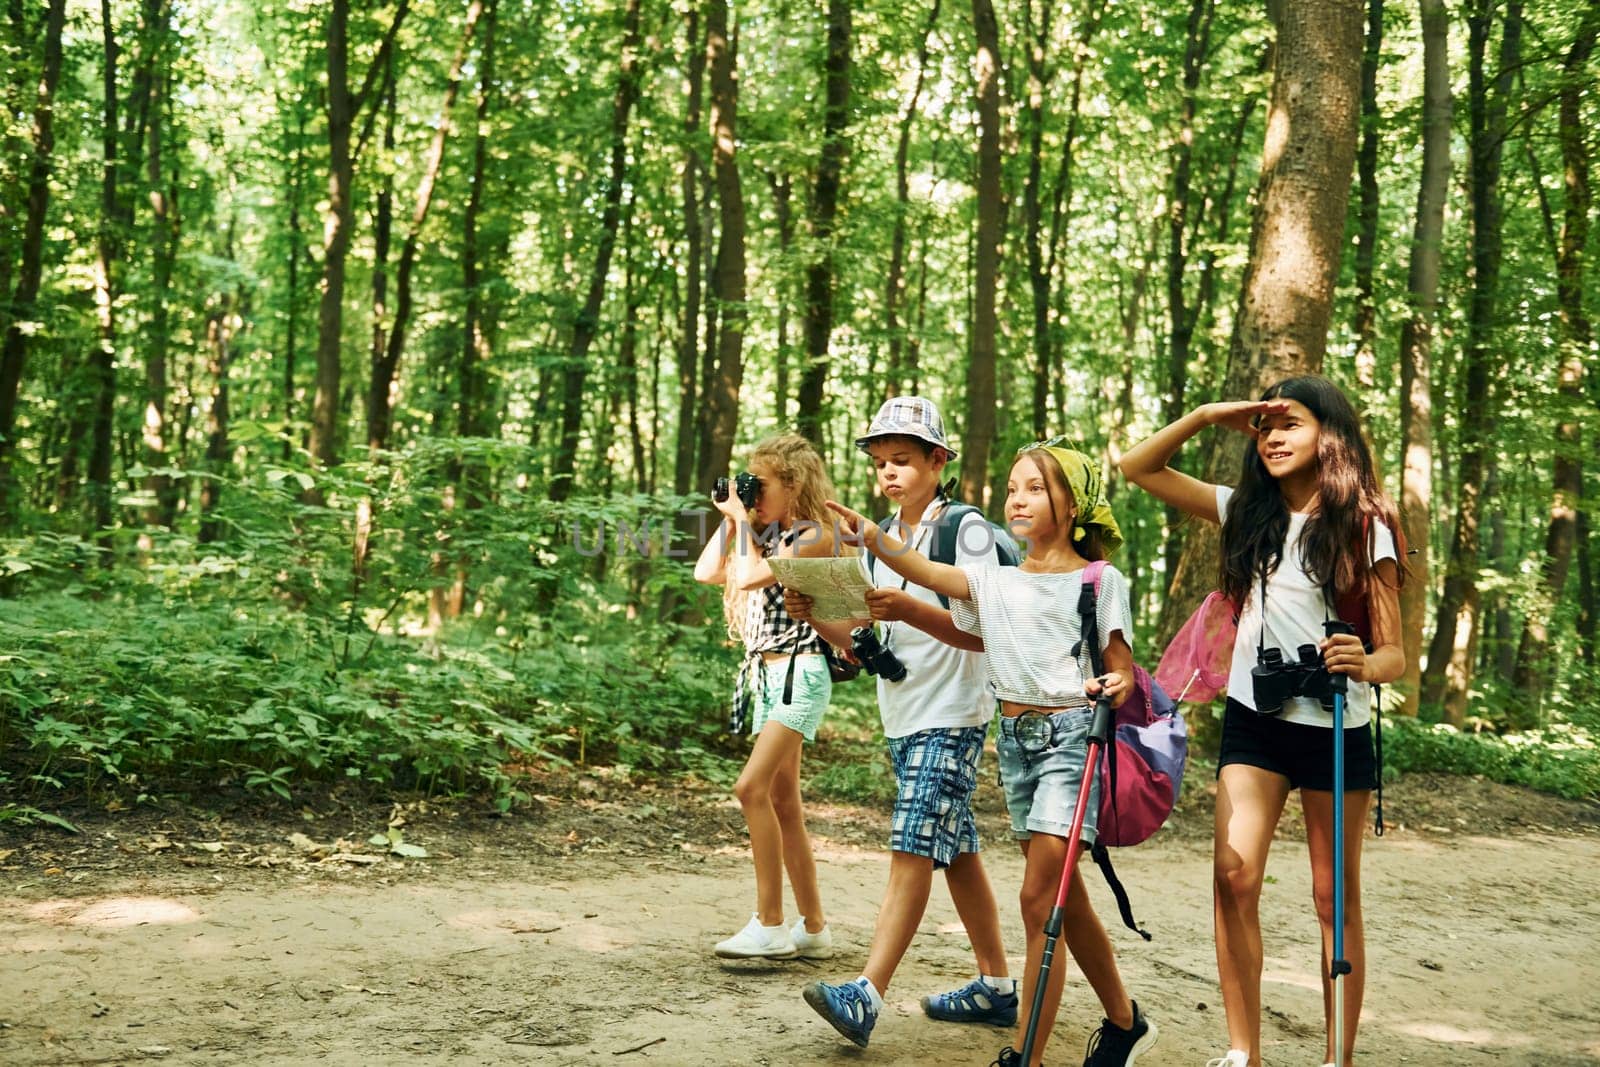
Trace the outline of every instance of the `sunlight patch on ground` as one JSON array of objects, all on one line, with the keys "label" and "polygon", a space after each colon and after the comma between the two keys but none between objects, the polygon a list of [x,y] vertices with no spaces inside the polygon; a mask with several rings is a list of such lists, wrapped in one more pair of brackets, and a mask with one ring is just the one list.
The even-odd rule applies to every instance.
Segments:
[{"label": "sunlight patch on ground", "polygon": [[60,925],[72,925],[111,929],[151,925],[174,925],[198,921],[201,915],[187,905],[170,899],[146,897],[119,897],[87,904],[72,900],[43,901],[27,909],[28,916],[37,921]]},{"label": "sunlight patch on ground", "polygon": [[1534,1039],[1526,1035],[1506,1033],[1486,1028],[1463,1028],[1442,1022],[1417,1022],[1393,1026],[1396,1031],[1427,1040],[1449,1044],[1461,1045],[1501,1047],[1516,1047],[1530,1045]]}]

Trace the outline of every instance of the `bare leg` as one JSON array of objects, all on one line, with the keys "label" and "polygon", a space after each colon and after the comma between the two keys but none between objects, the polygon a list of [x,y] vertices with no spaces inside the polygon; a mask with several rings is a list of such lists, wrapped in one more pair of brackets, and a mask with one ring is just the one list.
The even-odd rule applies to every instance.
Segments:
[{"label": "bare leg", "polygon": [[802,738],[799,733],[775,721],[769,721],[764,726],[734,788],[749,831],[756,882],[756,911],[761,923],[768,926],[780,925],[784,920],[782,888],[784,840],[774,803],[774,785],[781,771],[791,760],[797,761]]},{"label": "bare leg", "polygon": [[[1344,979],[1344,1066],[1353,1063],[1353,1052],[1363,999],[1365,972],[1364,933],[1360,889],[1360,862],[1370,794],[1369,790],[1346,792],[1344,810],[1344,842],[1345,908],[1344,952],[1352,972]],[[1330,791],[1301,790],[1313,880],[1313,895],[1322,936],[1322,981],[1328,1042],[1324,1062],[1333,1062],[1332,1032],[1333,1024],[1331,968],[1334,912],[1333,849],[1332,835],[1333,797]]]},{"label": "bare leg", "polygon": [[[1105,1008],[1106,1015],[1114,1024],[1125,1028],[1133,1024],[1132,1004],[1121,981],[1109,941],[1089,901],[1079,872],[1074,866],[1064,918],[1063,939]],[[1020,900],[1028,945],[1024,976],[1036,977],[1043,955],[1046,922],[1058,891],[1067,849],[1066,838],[1037,833],[1021,846],[1027,858]],[[1053,962],[1036,1030],[1033,1067],[1039,1066],[1054,1026],[1066,975],[1064,959]],[[1017,1035],[1012,1047],[1021,1048],[1032,1009],[1033,992],[1020,997]]]},{"label": "bare leg", "polygon": [[799,782],[799,770],[802,750],[801,735],[780,724],[767,724],[784,730],[793,740],[773,779],[772,801],[782,840],[783,865],[787,871],[798,909],[806,921],[807,931],[817,933],[826,925],[818,884],[812,847],[805,824]]},{"label": "bare leg", "polygon": [[952,901],[962,921],[975,954],[979,974],[997,977],[1008,977],[1008,965],[1001,933],[996,899],[979,853],[959,853],[946,870],[945,874]]},{"label": "bare leg", "polygon": [[914,937],[924,914],[931,887],[933,864],[932,858],[896,851],[891,853],[890,876],[876,924],[868,960],[862,972],[881,994],[886,992],[894,972]]},{"label": "bare leg", "polygon": [[1271,840],[1289,790],[1286,777],[1241,763],[1223,767],[1219,778],[1215,812],[1213,864],[1215,941],[1219,976],[1231,1047],[1248,1051],[1250,1067],[1260,1066],[1260,990],[1263,952],[1259,918],[1259,902]]}]

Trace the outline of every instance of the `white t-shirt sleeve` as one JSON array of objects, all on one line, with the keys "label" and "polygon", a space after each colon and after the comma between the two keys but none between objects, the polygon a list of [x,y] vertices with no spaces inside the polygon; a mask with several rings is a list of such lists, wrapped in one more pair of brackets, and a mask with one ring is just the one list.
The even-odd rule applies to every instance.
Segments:
[{"label": "white t-shirt sleeve", "polygon": [[1101,574],[1096,600],[1096,612],[1101,652],[1107,647],[1114,633],[1120,631],[1125,642],[1131,647],[1133,643],[1133,635],[1128,584],[1124,575],[1112,565],[1106,565]]},{"label": "white t-shirt sleeve", "polygon": [[1398,562],[1397,546],[1393,532],[1384,522],[1374,522],[1373,527],[1372,552],[1371,564],[1375,565],[1379,561],[1387,559]]},{"label": "white t-shirt sleeve", "polygon": [[964,632],[981,637],[983,633],[978,602],[984,591],[986,583],[995,564],[991,562],[967,564],[960,566],[965,573],[969,584],[970,599],[951,598],[950,607],[953,623]]},{"label": "white t-shirt sleeve", "polygon": [[1224,485],[1216,485],[1214,488],[1216,495],[1217,507],[1219,522],[1226,522],[1228,508],[1234,492],[1234,488]]}]

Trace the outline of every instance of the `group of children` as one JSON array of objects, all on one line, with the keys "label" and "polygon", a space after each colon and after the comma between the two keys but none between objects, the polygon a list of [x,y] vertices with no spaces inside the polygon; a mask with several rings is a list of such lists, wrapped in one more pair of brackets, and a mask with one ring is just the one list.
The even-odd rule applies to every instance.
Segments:
[{"label": "group of children", "polygon": [[[747,717],[755,743],[734,790],[750,831],[757,907],[746,927],[714,947],[723,958],[829,958],[833,953],[798,789],[801,749],[814,736],[830,699],[832,665],[848,655],[856,627],[870,626],[906,671],[897,681],[879,672],[876,694],[898,787],[891,828],[889,878],[865,965],[853,981],[808,985],[803,998],[844,1037],[865,1048],[882,1010],[884,994],[923,917],[935,871],[941,870],[976,957],[977,976],[961,988],[922,998],[931,1019],[1016,1026],[1016,1039],[999,1051],[994,1067],[1034,1067],[1041,1062],[1060,1000],[1066,968],[1050,970],[1029,1065],[1020,1052],[1032,1005],[1008,969],[996,900],[981,860],[971,803],[990,720],[1000,710],[996,746],[1011,827],[1025,858],[1020,900],[1029,980],[1039,971],[1048,917],[1066,859],[1073,807],[1084,777],[1091,706],[1102,695],[1121,705],[1132,685],[1132,627],[1126,579],[1106,565],[1096,598],[1101,674],[1081,647],[1077,606],[1085,567],[1112,554],[1123,541],[1094,460],[1054,439],[1019,449],[1008,478],[1003,518],[1027,549],[1018,566],[1002,566],[995,532],[977,510],[952,503],[941,488],[947,463],[955,459],[936,406],[921,397],[886,401],[857,446],[872,458],[880,490],[897,508],[882,526],[836,502],[821,459],[804,439],[789,434],[764,442],[748,458],[758,491],[750,507],[733,493],[715,503],[725,520],[695,565],[698,580],[722,585],[729,630],[747,650],[733,700],[736,725]],[[1123,476],[1177,509],[1221,525],[1220,585],[1239,615],[1219,762],[1214,844],[1215,938],[1230,1049],[1207,1067],[1259,1067],[1262,953],[1258,903],[1274,829],[1290,789],[1301,790],[1323,947],[1325,1014],[1333,1019],[1328,973],[1334,909],[1330,716],[1315,699],[1290,698],[1275,715],[1256,711],[1251,676],[1257,649],[1317,645],[1327,669],[1358,682],[1382,683],[1401,675],[1395,508],[1382,493],[1352,405],[1331,382],[1309,375],[1279,382],[1258,401],[1204,405],[1125,453]],[[1103,1006],[1104,1019],[1089,1040],[1084,1067],[1132,1064],[1155,1044],[1158,1032],[1122,983],[1111,943],[1074,868],[1063,927],[1066,946]],[[1366,685],[1352,685],[1346,707],[1345,945],[1352,971],[1345,985],[1345,1067],[1360,1010],[1364,969],[1359,880],[1361,836],[1374,777]],[[860,620],[815,620],[810,599],[777,583],[771,556],[824,558],[860,552],[871,590]],[[1185,440],[1215,424],[1252,437],[1237,487],[1209,486],[1166,465]],[[1362,607],[1371,639],[1322,633],[1336,605]],[[1018,743],[1019,715],[1046,714],[1049,745]],[[801,915],[790,927],[784,921],[784,871]],[[1093,781],[1083,840],[1093,842],[1098,782]]]}]

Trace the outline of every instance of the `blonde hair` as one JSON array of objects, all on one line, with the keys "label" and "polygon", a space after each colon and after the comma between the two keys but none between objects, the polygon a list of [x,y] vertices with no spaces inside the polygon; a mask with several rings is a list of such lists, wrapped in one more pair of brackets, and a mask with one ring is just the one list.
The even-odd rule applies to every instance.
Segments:
[{"label": "blonde hair", "polygon": [[[820,526],[830,526],[833,518],[824,503],[834,495],[834,489],[821,457],[809,440],[799,434],[790,432],[770,438],[757,445],[750,455],[747,464],[749,468],[762,467],[764,474],[780,481],[791,496],[788,518],[791,526],[798,523],[814,523]],[[731,581],[724,584],[724,614],[730,638],[743,640],[749,592],[737,589]]]}]

